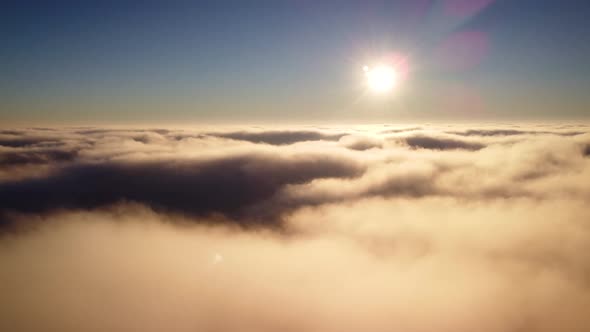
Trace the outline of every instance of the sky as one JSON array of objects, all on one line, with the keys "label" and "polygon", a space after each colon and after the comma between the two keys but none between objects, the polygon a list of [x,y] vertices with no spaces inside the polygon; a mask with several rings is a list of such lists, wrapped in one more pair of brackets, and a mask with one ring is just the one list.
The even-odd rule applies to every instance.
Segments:
[{"label": "sky", "polygon": [[[504,0],[324,1],[297,0],[263,1],[4,1],[0,5],[0,121],[11,124],[158,124],[217,123],[315,123],[509,120],[575,120],[588,118],[590,74],[590,27],[587,22],[590,6],[587,1]],[[362,68],[394,55],[405,58],[408,73],[394,93],[387,96],[376,96],[366,91]]]}]

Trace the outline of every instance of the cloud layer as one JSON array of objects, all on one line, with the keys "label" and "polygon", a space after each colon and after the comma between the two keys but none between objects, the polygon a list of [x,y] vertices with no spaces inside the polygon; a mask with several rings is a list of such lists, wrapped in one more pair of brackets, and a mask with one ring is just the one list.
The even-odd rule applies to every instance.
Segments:
[{"label": "cloud layer", "polygon": [[557,331],[585,331],[590,324],[586,309],[590,306],[590,185],[590,128],[580,125],[507,125],[360,126],[348,127],[248,128],[240,127],[188,129],[39,128],[0,130],[0,294],[0,330],[54,330],[305,331]]}]

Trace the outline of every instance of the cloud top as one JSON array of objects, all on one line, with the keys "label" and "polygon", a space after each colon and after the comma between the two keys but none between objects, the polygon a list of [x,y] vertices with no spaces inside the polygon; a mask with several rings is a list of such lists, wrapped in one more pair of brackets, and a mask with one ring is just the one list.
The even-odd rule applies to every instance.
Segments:
[{"label": "cloud top", "polygon": [[556,125],[489,126],[479,125],[374,126],[275,128],[130,129],[84,128],[2,130],[0,139],[0,330],[219,331],[471,331],[584,332],[590,324],[586,309],[590,306],[589,258],[590,136],[585,127]]}]

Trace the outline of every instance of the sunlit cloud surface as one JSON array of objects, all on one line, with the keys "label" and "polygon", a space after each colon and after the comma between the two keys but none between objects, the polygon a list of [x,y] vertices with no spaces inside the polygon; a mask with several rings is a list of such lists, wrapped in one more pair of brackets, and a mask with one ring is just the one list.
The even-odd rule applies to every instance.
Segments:
[{"label": "sunlit cloud surface", "polygon": [[583,125],[481,125],[465,125],[282,127],[240,127],[188,129],[37,128],[0,131],[0,330],[13,331],[59,330],[158,331],[498,331],[586,331],[590,321],[587,312],[590,302],[589,264],[590,129]]}]

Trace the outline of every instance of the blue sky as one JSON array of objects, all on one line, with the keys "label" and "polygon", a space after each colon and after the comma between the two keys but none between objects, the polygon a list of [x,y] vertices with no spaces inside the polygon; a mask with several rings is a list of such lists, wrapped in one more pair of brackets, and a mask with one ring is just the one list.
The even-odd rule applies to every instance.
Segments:
[{"label": "blue sky", "polygon": [[[291,1],[53,1],[4,1],[0,8],[0,35],[3,44],[0,50],[0,118],[8,122],[112,123],[261,122],[286,121],[303,122],[448,120],[511,119],[576,119],[589,117],[590,57],[590,24],[586,22],[590,9],[588,1],[496,0],[473,12],[449,13],[448,4],[468,7],[479,0],[403,1]],[[361,67],[393,52],[407,55],[410,71],[399,92],[387,98],[371,96],[364,91]],[[458,36],[476,36],[456,45],[451,42],[445,58],[439,50]]]}]

